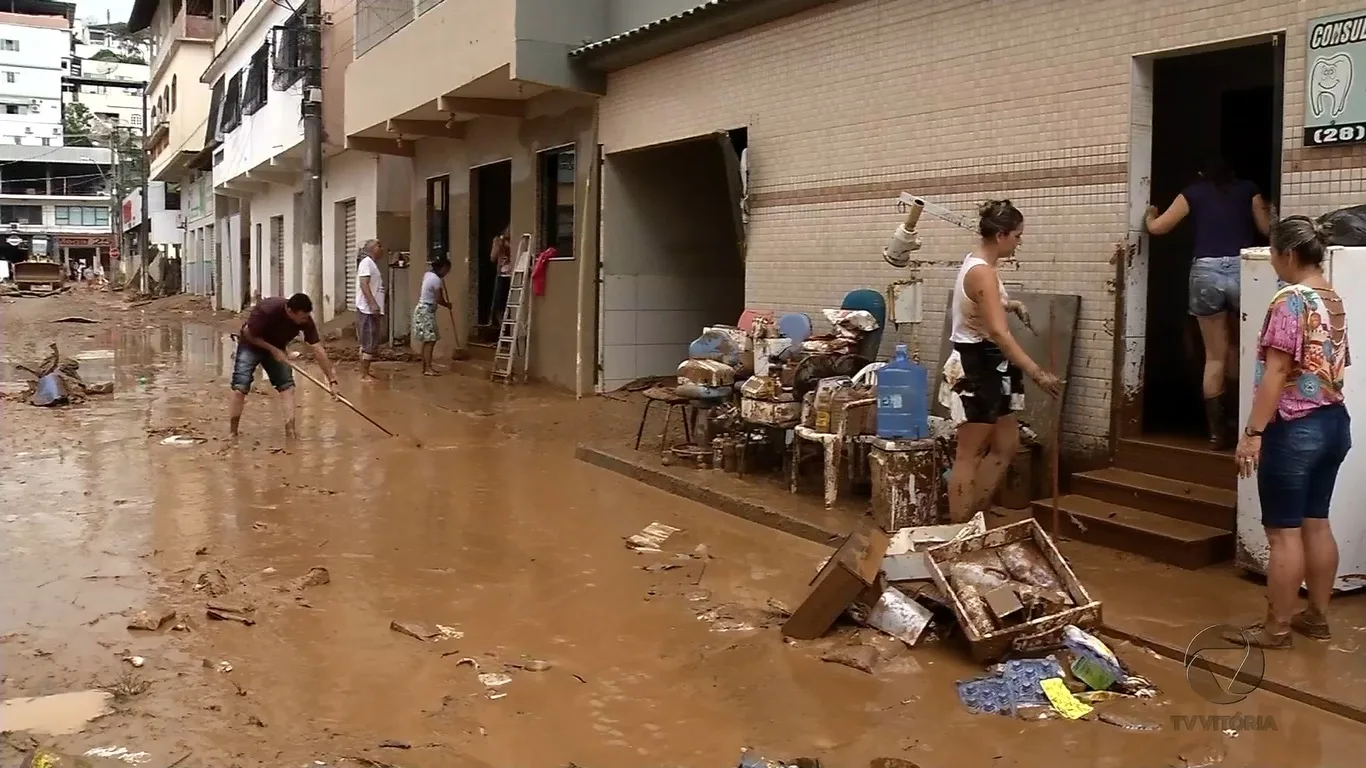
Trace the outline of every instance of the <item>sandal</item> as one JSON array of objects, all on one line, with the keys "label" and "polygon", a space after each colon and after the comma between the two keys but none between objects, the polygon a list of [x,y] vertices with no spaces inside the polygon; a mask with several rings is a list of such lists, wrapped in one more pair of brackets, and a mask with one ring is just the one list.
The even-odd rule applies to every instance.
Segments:
[{"label": "sandal", "polygon": [[1292,633],[1288,631],[1281,633],[1271,633],[1263,624],[1259,623],[1241,628],[1235,633],[1226,633],[1223,638],[1235,644],[1246,646],[1251,646],[1264,649],[1287,649],[1292,647]]},{"label": "sandal", "polygon": [[1290,621],[1291,629],[1309,638],[1319,640],[1331,640],[1331,635],[1329,623],[1323,615],[1314,615],[1307,610],[1295,614]]}]

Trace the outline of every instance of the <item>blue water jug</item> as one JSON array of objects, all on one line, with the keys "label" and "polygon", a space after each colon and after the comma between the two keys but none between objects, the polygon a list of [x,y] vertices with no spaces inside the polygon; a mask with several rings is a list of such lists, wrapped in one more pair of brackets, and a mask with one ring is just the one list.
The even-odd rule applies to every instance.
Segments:
[{"label": "blue water jug", "polygon": [[877,399],[876,430],[879,437],[886,439],[922,439],[929,436],[928,413],[928,376],[925,368],[909,359],[906,345],[897,345],[891,360],[877,372]]}]

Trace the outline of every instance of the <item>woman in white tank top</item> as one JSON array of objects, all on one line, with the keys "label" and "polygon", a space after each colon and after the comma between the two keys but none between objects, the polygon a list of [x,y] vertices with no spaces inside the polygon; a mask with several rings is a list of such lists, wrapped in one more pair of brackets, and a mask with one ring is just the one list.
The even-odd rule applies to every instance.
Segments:
[{"label": "woman in white tank top", "polygon": [[966,420],[958,427],[956,455],[949,479],[950,520],[963,523],[975,512],[988,507],[1008,465],[1019,448],[1019,425],[1015,413],[1023,409],[1025,375],[1051,396],[1059,396],[1061,380],[1032,361],[1009,332],[1007,312],[1017,313],[1027,324],[1028,318],[1021,303],[1010,300],[997,272],[997,262],[1014,254],[1023,233],[1023,215],[1008,200],[988,201],[979,208],[981,243],[965,258],[956,278],[951,304],[952,320],[951,331],[952,353],[945,365],[946,372],[961,370],[961,375],[952,384],[952,392],[960,398]]}]

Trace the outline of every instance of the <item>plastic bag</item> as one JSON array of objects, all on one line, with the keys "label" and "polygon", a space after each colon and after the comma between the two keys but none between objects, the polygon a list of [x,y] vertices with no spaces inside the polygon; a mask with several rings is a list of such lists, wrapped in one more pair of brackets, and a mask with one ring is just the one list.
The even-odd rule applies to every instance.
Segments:
[{"label": "plastic bag", "polygon": [[1366,246],[1366,205],[1358,205],[1338,209],[1322,216],[1317,220],[1328,232],[1330,245],[1341,246]]}]

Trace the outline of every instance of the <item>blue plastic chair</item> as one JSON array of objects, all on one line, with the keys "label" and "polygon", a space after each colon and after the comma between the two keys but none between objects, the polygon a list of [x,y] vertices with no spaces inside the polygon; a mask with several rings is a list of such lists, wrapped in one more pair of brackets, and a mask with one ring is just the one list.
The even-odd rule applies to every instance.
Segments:
[{"label": "blue plastic chair", "polygon": [[857,349],[857,354],[869,360],[876,360],[887,316],[886,301],[882,293],[869,289],[858,289],[847,293],[840,308],[844,310],[867,310],[878,322],[877,329],[865,336]]}]

